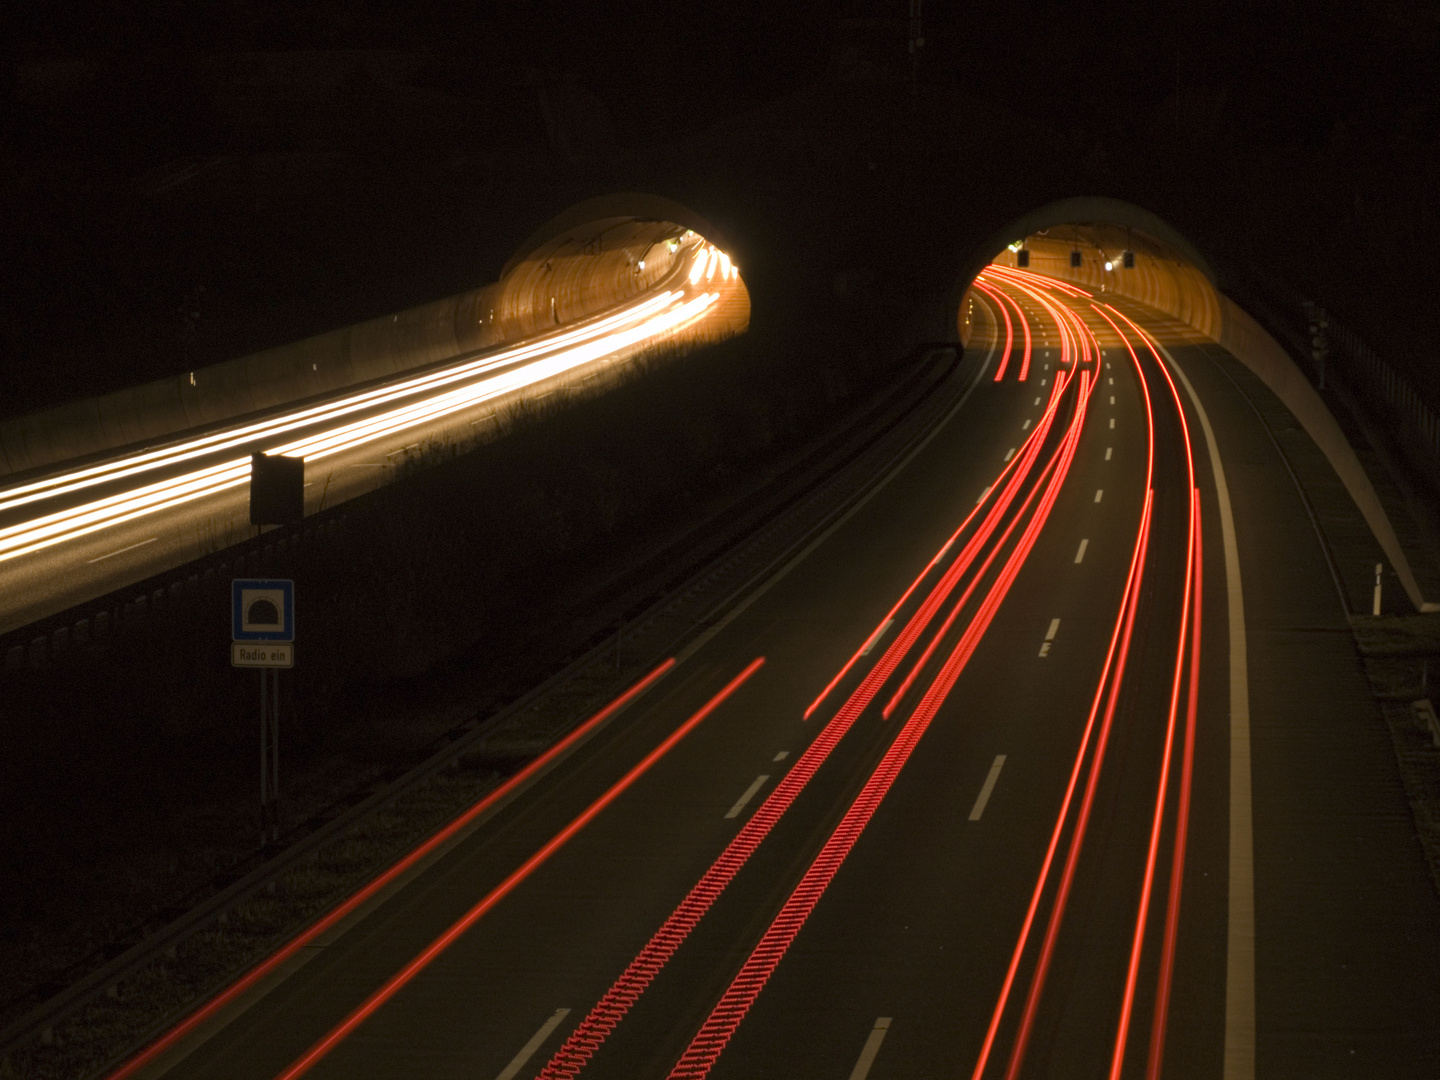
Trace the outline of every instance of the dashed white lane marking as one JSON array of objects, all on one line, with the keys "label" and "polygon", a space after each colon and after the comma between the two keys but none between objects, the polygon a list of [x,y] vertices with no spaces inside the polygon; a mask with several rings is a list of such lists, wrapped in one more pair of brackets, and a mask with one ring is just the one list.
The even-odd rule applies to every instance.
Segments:
[{"label": "dashed white lane marking", "polygon": [[769,774],[762,774],[756,778],[724,816],[727,819],[732,819],[737,817],[746,805],[769,779]]},{"label": "dashed white lane marking", "polygon": [[1004,753],[996,756],[969,815],[968,821],[979,821],[991,796],[1006,758]]},{"label": "dashed white lane marking", "polygon": [[1103,489],[1097,489],[1094,500],[1095,504],[1101,502],[1103,494]]},{"label": "dashed white lane marking", "polygon": [[887,619],[872,635],[862,648],[861,655],[868,655],[888,630],[893,623],[893,619]]},{"label": "dashed white lane marking", "polygon": [[892,1017],[881,1017],[876,1020],[850,1076],[849,1080],[866,1080],[871,1068],[890,1025]]},{"label": "dashed white lane marking", "polygon": [[771,761],[778,762],[785,760],[788,756],[789,751],[783,750],[777,753]]},{"label": "dashed white lane marking", "polygon": [[1037,396],[1033,404],[1037,406],[1041,403],[1041,397]]},{"label": "dashed white lane marking", "polygon": [[539,1029],[505,1068],[498,1075],[496,1080],[511,1080],[518,1075],[528,1061],[571,1011],[569,1008],[559,1008]]},{"label": "dashed white lane marking", "polygon": [[1115,418],[1110,418],[1109,425],[1110,429],[1115,429]]},{"label": "dashed white lane marking", "polygon": [[97,557],[86,561],[93,564],[124,553],[131,551],[149,544],[158,540],[158,535],[142,541]]},{"label": "dashed white lane marking", "polygon": [[1111,460],[1113,448],[1107,447],[1105,455],[1105,460]]},{"label": "dashed white lane marking", "polygon": [[1040,385],[1044,386],[1048,383],[1048,379],[1042,379]]},{"label": "dashed white lane marking", "polygon": [[992,489],[993,485],[986,488],[977,499],[977,505],[982,502],[988,495]]},{"label": "dashed white lane marking", "polygon": [[1007,462],[1011,459],[1016,451],[1016,448],[1011,447],[1004,456],[1003,460]]},{"label": "dashed white lane marking", "polygon": [[1114,382],[1113,377],[1109,377],[1108,380],[1108,384],[1113,386]]},{"label": "dashed white lane marking", "polygon": [[1026,419],[1022,425],[1022,430],[1028,429],[1032,421],[1030,419]]},{"label": "dashed white lane marking", "polygon": [[1047,656],[1054,638],[1057,634],[1060,623],[1059,617],[1052,619],[1038,654],[1041,658]]},{"label": "dashed white lane marking", "polygon": [[1080,564],[1083,560],[1088,544],[1088,538],[1082,538],[1079,545],[1074,561],[1075,564]]},{"label": "dashed white lane marking", "polygon": [[1110,395],[1110,401],[1109,403],[1113,406],[1115,403],[1115,399],[1114,395]]}]

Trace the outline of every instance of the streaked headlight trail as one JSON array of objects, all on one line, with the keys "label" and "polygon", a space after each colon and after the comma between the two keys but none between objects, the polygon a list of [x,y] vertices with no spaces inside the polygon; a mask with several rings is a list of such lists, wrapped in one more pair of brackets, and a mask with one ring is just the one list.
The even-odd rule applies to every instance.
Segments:
[{"label": "streaked headlight trail", "polygon": [[[71,496],[102,485],[114,485],[161,470],[169,471],[244,447],[246,456],[229,458],[0,527],[0,563],[243,485],[249,481],[249,452],[254,450],[317,461],[555,379],[586,365],[694,325],[705,318],[722,294],[671,288],[643,295],[619,310],[577,328],[372,389],[81,468],[59,472],[0,491],[0,515]],[[702,245],[691,255],[690,281],[713,277],[718,268],[726,280],[739,272],[710,245]]]}]

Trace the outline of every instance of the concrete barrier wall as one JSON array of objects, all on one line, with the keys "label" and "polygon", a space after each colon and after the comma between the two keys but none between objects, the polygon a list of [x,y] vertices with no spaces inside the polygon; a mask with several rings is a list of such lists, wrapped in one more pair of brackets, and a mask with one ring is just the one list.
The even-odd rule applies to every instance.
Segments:
[{"label": "concrete barrier wall", "polygon": [[1285,350],[1253,318],[1230,299],[1222,296],[1222,329],[1215,339],[1249,368],[1279,397],[1325,454],[1370,527],[1417,612],[1440,610],[1440,604],[1427,602],[1385,510],[1360,461],[1328,407]]},{"label": "concrete barrier wall", "polygon": [[684,232],[683,225],[614,217],[573,226],[511,263],[501,281],[451,297],[170,378],[0,422],[0,476],[9,476],[126,447],[162,442],[186,430],[219,423],[398,374],[475,351],[517,341],[596,314],[657,284],[673,269],[676,256],[665,241]]}]

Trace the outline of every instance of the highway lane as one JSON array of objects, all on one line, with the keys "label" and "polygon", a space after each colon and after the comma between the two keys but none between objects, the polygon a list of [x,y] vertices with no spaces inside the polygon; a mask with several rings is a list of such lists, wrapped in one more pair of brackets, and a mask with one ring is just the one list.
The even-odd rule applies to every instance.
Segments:
[{"label": "highway lane", "polygon": [[[305,1070],[312,1076],[535,1076],[812,744],[824,723],[899,634],[918,594],[807,722],[803,713],[864,641],[1036,428],[1060,369],[1055,328],[1037,339],[1028,380],[983,378],[967,407],[865,508],[734,622],[532,791],[351,931],[314,950],[305,965],[167,1074],[188,1077],[278,1077],[403,966],[758,656],[766,664],[624,793],[403,988]],[[1146,413],[1139,381],[1114,332],[1090,317],[1107,354],[1069,474],[1012,587],[932,724],[713,1067],[713,1076],[854,1076],[863,1061],[871,1077],[967,1075],[976,1065],[1123,602],[1144,499]],[[1158,364],[1146,363],[1156,429],[1155,516],[1123,690],[1082,854],[1019,1076],[1098,1075],[1109,1071],[1144,866],[1184,591],[1186,482],[1177,423],[1165,413]],[[884,721],[872,705],[857,720],[763,843],[579,1071],[587,1077],[666,1076],[891,746],[906,712]],[[1204,633],[1191,817],[1165,1075],[1220,1076],[1225,1021],[1228,693],[1217,514],[1205,514]],[[1144,1074],[1169,861],[1167,825],[1161,836],[1157,890],[1139,971],[1125,1076]],[[1005,1075],[1054,884],[1052,878],[985,1076]],[[1068,405],[1036,466],[1059,445]],[[1211,500],[1211,480],[1201,459],[1196,480]],[[938,657],[959,637],[961,618]]]},{"label": "highway lane", "polygon": [[1414,820],[1396,773],[1393,747],[1356,654],[1324,557],[1296,488],[1241,390],[1257,397],[1267,393],[1239,363],[1183,325],[1155,317],[1163,341],[1188,371],[1213,417],[1233,492],[1241,569],[1245,581],[1254,769],[1257,1060],[1256,1075],[1429,1077],[1440,1060],[1440,956],[1440,906],[1416,842]]},{"label": "highway lane", "polygon": [[[878,1017],[891,1017],[874,1076],[968,1076],[985,1033],[1055,815],[1054,793],[1063,789],[1084,716],[1077,693],[1090,687],[1101,664],[1141,505],[1144,413],[1133,373],[1111,361],[1096,430],[1056,519],[951,698],[947,725],[936,725],[893,793],[894,804],[876,822],[713,1073],[722,1077],[769,1074],[848,1075]],[[1021,1076],[1102,1075],[1111,1055],[1139,882],[1163,724],[1172,648],[1164,628],[1179,613],[1173,591],[1168,605],[1155,605],[1138,628],[1132,687],[1101,784],[1097,811],[1044,1000]],[[1224,849],[1217,863],[1212,845],[1205,858],[1186,864],[1202,888],[1192,888],[1179,968],[1186,1009],[1171,1026],[1198,1028],[1208,1051],[1190,1055],[1189,1030],[1172,1034],[1187,1051],[1176,1075],[1218,1075],[1220,999],[1195,1007],[1193,989],[1223,986],[1224,912],[1208,882],[1223,881]],[[1183,555],[1184,532],[1151,541],[1157,567]],[[1226,746],[1208,740],[1201,745],[1202,781],[1214,779]],[[1184,460],[1174,455],[1159,472],[1158,490],[1185,486]],[[999,755],[1004,766],[978,820],[970,820]],[[1036,647],[1052,619],[1060,618],[1054,646],[1043,657]],[[1117,377],[1117,405],[1108,408],[1111,377]],[[821,1017],[843,1018],[847,1038]],[[985,1075],[1004,1075],[1004,1053]]]},{"label": "highway lane", "polygon": [[470,443],[519,401],[539,401],[557,391],[606,376],[638,352],[703,328],[708,320],[724,321],[727,302],[744,288],[728,257],[692,233],[670,254],[662,244],[653,259],[666,255],[672,264],[654,287],[597,315],[519,343],[466,356],[398,378],[212,428],[184,433],[169,443],[64,466],[0,485],[0,585],[7,599],[0,615],[3,632],[219,549],[254,533],[248,522],[249,454],[255,450],[307,458],[306,509],[311,513],[377,487],[422,448]]},{"label": "highway lane", "polygon": [[[578,909],[570,890],[526,889],[523,906],[502,908],[454,947],[461,958],[511,942],[501,969],[569,970],[576,992],[595,996],[648,934],[654,919],[695,880],[714,844],[734,833],[735,824],[722,816],[781,749],[797,757],[811,728],[798,719],[822,674],[829,679],[828,660],[817,660],[804,636],[794,636],[796,612],[790,598],[763,599],[692,663],[738,667],[777,641],[786,646],[756,678],[760,688],[779,670],[792,695],[764,711],[723,712],[668,756],[663,775],[676,777],[666,789],[689,793],[657,820],[641,786],[603,815],[543,873],[593,878]],[[914,568],[884,554],[938,548],[953,526],[954,512],[964,514],[999,470],[993,446],[1019,428],[1029,390],[1016,397],[1013,416],[994,409],[977,410],[945,428],[943,439],[960,440],[947,455],[970,475],[943,486],[939,499],[915,497],[918,472],[907,470],[842,534],[856,538],[843,552],[828,542],[811,559],[838,560],[824,576],[844,585],[822,591],[818,600],[835,608],[820,624],[853,617],[857,600],[888,604],[914,574]],[[347,962],[332,948],[187,1063],[177,1075],[258,1075],[281,1068],[336,1010],[325,998],[332,979],[346,985],[367,981],[347,974],[348,964],[369,957],[376,970],[399,967],[417,941],[458,913],[446,890],[425,888],[426,903],[442,906],[427,918],[383,911],[365,946],[350,953],[351,934],[342,939]],[[573,779],[567,768],[547,782],[545,798],[515,809],[516,825],[497,824],[494,836],[458,861],[473,865],[467,898],[503,874],[513,852],[540,843],[583,807],[596,790]],[[489,980],[475,990],[474,1009],[484,1016],[485,1068],[498,1073],[512,1037],[531,1031],[564,1002],[551,1002],[555,991],[536,975],[526,989]],[[597,776],[612,775],[644,745],[694,703],[703,686],[679,704],[649,698],[625,716],[626,739],[607,755],[608,741],[597,740],[585,758]],[[651,858],[653,827],[662,823],[679,838],[665,850],[696,853],[677,864]],[[516,932],[506,920],[542,919],[551,900],[569,914],[555,913],[564,922],[539,936]],[[637,845],[623,875],[610,872],[605,853],[628,840]],[[356,1033],[359,1047],[402,1015],[386,1010],[374,1019],[381,1026]],[[442,1024],[450,1037],[471,1038],[475,1032]],[[408,928],[390,948],[388,930]],[[342,1062],[351,1052],[344,1046],[335,1058]],[[403,1009],[408,993],[392,1004]],[[280,1022],[286,1033],[268,1030]]]},{"label": "highway lane", "polygon": [[[969,503],[986,485],[981,480],[993,480],[1007,454],[999,448],[1008,443],[1019,444],[1025,430],[1024,421],[1035,421],[1034,395],[1044,399],[1043,388],[1036,383],[1050,383],[1057,373],[1054,369],[1042,368],[1037,379],[1027,384],[1003,384],[995,390],[1009,395],[1011,408],[1009,431],[988,432],[988,454],[962,452],[948,459],[950,469],[942,468],[938,471],[942,481],[938,500],[935,490],[934,471],[908,471],[880,503],[856,522],[854,535],[859,542],[860,551],[848,551],[827,545],[794,576],[788,590],[799,590],[798,597],[806,596],[806,578],[816,575],[808,585],[811,592],[818,582],[823,589],[825,583],[875,577],[878,570],[882,579],[889,575],[884,570],[900,560],[876,561],[873,540],[877,532],[893,537],[914,553],[914,532],[929,533],[931,551],[942,539],[937,529],[936,510],[947,507],[953,512],[939,517],[946,527],[952,528],[955,521],[969,511]],[[886,722],[872,722],[867,733],[860,731],[839,746],[835,758],[817,778],[816,787],[807,793],[808,799],[796,805],[795,816],[786,822],[789,832],[802,834],[801,850],[804,850],[803,836],[813,834],[829,820],[836,797],[855,785],[868,772],[877,751],[883,748],[887,735]],[[415,1022],[405,1007],[406,1000],[415,1000],[415,995],[421,992],[417,984],[398,997],[317,1067],[317,1071],[339,1069],[341,1073],[354,1075],[354,1070],[375,1059],[376,1048],[368,1045],[372,1039],[383,1039],[385,1028],[392,1023],[404,1027]],[[775,877],[769,864],[778,859],[782,864],[795,862],[795,844],[783,831],[778,831],[773,841],[764,848],[749,877],[735,883],[734,904],[740,912],[755,909],[754,889],[758,887],[765,893],[773,892],[776,887],[768,882]],[[778,670],[777,664],[787,651],[799,650],[809,653],[814,643],[801,634],[799,642],[789,633],[776,634],[775,630],[767,627],[757,632],[748,625],[736,630],[738,641],[749,643],[772,655],[766,672]],[[441,960],[437,964],[464,963],[462,957],[473,955],[472,950],[485,951],[496,944],[488,938],[491,933],[501,933],[502,940],[513,937],[505,933],[501,920],[487,925],[478,926],[456,946],[455,960]],[[577,936],[564,935],[563,947],[572,964],[577,963],[583,955],[595,951],[593,934],[603,941],[612,941],[613,935],[603,932],[595,935],[596,927],[589,926]],[[714,753],[703,753],[696,762],[703,772],[675,786],[674,791],[691,792],[715,787],[711,763]],[[766,618],[774,619],[768,609],[773,605],[778,612],[792,612],[802,607],[795,596],[780,596],[768,605],[758,605],[742,622],[758,621],[763,628]],[[966,493],[957,498],[945,474],[961,463],[969,465],[974,477],[971,483],[959,485]],[[667,765],[671,771],[680,767],[692,747],[701,747],[705,734],[715,729],[704,729],[693,737],[696,742],[680,747]],[[652,1054],[658,1051],[663,1040],[653,1040],[646,1037],[644,1022],[622,1027],[620,1035],[635,1032],[641,1043],[650,1045]],[[711,795],[712,820],[719,815],[713,814],[713,805],[731,805],[743,786],[735,782],[730,791]],[[620,1060],[622,1073],[637,1065],[623,1043],[616,1043],[616,1056]],[[685,800],[665,800],[667,811],[682,819],[702,815],[685,813]],[[587,834],[587,843],[603,844],[607,832],[606,819],[597,819],[592,828],[596,830],[593,841]],[[778,703],[778,716],[770,718],[772,725],[790,711],[789,727],[795,723],[793,717],[802,705],[795,700],[795,708],[786,710],[783,698]],[[721,932],[727,923],[722,910],[717,908],[714,919],[703,928],[708,932]],[[1092,513],[1096,504],[1087,485],[1078,504],[1081,512]],[[848,556],[850,573],[842,572],[836,567],[826,565],[827,557]],[[478,1000],[473,1002],[485,1016],[503,1008],[502,1003]],[[616,956],[602,954],[605,961],[597,965],[596,976],[614,969]],[[989,424],[1005,411],[996,409],[993,400],[983,415]],[[976,429],[956,426],[955,437],[975,438]],[[693,837],[695,828],[703,835],[702,821],[690,821],[684,833]],[[634,872],[622,875],[627,893],[635,888]],[[553,865],[555,874],[562,874],[561,866],[568,858],[579,858],[578,852],[576,856],[562,855]],[[608,820],[614,826],[622,826],[618,803]],[[507,1003],[514,1000],[516,987],[507,987],[501,993]],[[580,873],[581,878],[603,877],[605,872],[591,868],[590,873]],[[756,757],[752,738],[744,740],[748,757]],[[672,883],[671,895],[676,885],[683,887],[688,874],[683,872]],[[789,691],[793,695],[797,689],[802,696],[816,684],[812,681],[808,687],[803,684]],[[672,994],[659,994],[647,1001],[673,1000]],[[1038,639],[1044,636],[1044,626],[1036,626],[1032,634]],[[549,947],[561,943],[547,936],[544,948],[549,954]],[[413,951],[414,941],[401,944],[400,952]],[[917,484],[920,491],[906,492],[902,484]],[[676,977],[683,982],[688,981],[683,970],[677,966]],[[887,595],[894,596],[898,582],[892,581]],[[713,980],[713,975],[706,977],[702,970],[701,984]],[[698,952],[692,951],[690,957],[706,955],[703,948]],[[598,1058],[594,1066],[603,1070],[604,1062]],[[1117,498],[1111,505],[1123,507],[1123,500]],[[691,866],[688,875],[692,881],[696,869]],[[637,807],[642,817],[648,813],[644,807]],[[451,1031],[452,1025],[448,1022],[440,1026]],[[894,531],[897,525],[905,526],[897,535]],[[907,570],[913,570],[913,553],[909,563]],[[644,832],[643,824],[635,823],[637,830]],[[274,1040],[266,1038],[267,1047],[274,1045]],[[391,1058],[391,1068],[399,1064]],[[545,1011],[546,1016],[553,1012],[553,1007]],[[758,885],[745,884],[758,879]],[[485,998],[490,996],[476,988]],[[761,903],[761,911],[769,905]],[[788,875],[780,874],[781,881]],[[800,658],[791,657],[792,663]],[[615,887],[607,882],[606,888]],[[708,995],[701,994],[700,1001]],[[781,741],[772,737],[771,742]]]}]

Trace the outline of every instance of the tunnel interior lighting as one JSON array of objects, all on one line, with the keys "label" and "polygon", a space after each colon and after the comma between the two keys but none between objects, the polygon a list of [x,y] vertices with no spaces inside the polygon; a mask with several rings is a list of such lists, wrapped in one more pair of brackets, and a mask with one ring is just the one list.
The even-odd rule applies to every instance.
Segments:
[{"label": "tunnel interior lighting", "polygon": [[1113,270],[1113,262],[1107,259],[1104,264],[1104,269],[1108,272]]}]

